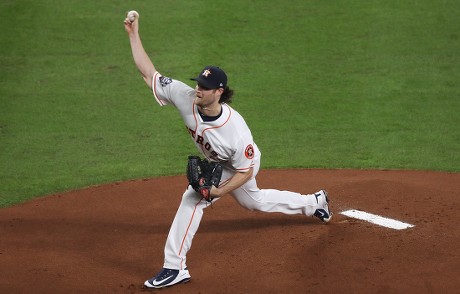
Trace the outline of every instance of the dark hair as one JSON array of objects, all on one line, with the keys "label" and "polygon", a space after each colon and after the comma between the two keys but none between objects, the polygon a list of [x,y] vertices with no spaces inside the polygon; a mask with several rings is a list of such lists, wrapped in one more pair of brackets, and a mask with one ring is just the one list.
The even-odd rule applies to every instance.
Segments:
[{"label": "dark hair", "polygon": [[232,97],[234,93],[234,91],[227,86],[226,86],[223,93],[222,94],[219,100],[219,103],[223,103],[230,104],[232,101]]}]

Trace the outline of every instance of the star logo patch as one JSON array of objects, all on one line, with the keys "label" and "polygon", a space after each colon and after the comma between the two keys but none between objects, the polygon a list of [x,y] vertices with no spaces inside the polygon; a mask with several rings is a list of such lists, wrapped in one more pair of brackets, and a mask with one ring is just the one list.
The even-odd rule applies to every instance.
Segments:
[{"label": "star logo patch", "polygon": [[252,145],[250,144],[246,147],[245,152],[245,156],[249,159],[253,159],[254,157],[254,149]]}]

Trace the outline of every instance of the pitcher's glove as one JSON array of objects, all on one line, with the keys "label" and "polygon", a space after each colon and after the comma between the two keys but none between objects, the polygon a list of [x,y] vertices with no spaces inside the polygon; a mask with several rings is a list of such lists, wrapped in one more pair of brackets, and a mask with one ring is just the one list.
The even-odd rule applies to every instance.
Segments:
[{"label": "pitcher's glove", "polygon": [[219,163],[215,162],[210,162],[205,159],[201,160],[199,156],[189,156],[188,159],[187,172],[187,176],[189,183],[206,201],[211,202],[213,198],[211,197],[210,193],[212,186],[218,187],[219,185],[222,174],[222,167]]}]

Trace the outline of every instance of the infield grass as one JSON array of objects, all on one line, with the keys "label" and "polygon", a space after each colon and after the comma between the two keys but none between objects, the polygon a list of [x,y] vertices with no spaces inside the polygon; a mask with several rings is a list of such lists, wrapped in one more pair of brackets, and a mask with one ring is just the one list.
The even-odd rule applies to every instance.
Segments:
[{"label": "infield grass", "polygon": [[195,76],[204,65],[215,64],[225,69],[236,94],[233,106],[245,117],[262,152],[264,168],[346,168],[369,169],[419,169],[458,172],[460,168],[460,71],[460,22],[458,17],[460,2],[419,0],[407,1],[175,1],[155,5],[148,1],[132,1],[128,4],[117,1],[18,1],[0,1],[0,21],[2,25],[0,44],[0,206],[8,206],[37,196],[115,181],[184,173],[187,155],[197,153],[185,130],[178,114],[170,107],[160,108],[144,85],[133,63],[127,38],[122,23],[126,11],[133,9],[140,11],[141,33],[145,47],[159,70],[166,75],[192,84],[188,77]]}]

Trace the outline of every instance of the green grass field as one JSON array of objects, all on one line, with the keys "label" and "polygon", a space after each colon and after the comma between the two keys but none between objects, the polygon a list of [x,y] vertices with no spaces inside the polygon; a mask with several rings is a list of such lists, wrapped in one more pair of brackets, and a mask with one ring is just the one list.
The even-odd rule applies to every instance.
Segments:
[{"label": "green grass field", "polygon": [[4,207],[39,196],[114,181],[184,173],[187,154],[197,153],[173,107],[159,107],[140,77],[133,63],[128,40],[122,24],[126,11],[136,8],[140,13],[141,37],[158,70],[168,76],[193,84],[188,78],[196,75],[204,65],[215,64],[225,69],[236,94],[233,105],[245,117],[262,152],[264,168],[308,168],[415,169],[460,172],[460,22],[459,18],[460,2],[423,0],[397,1],[187,1],[100,1],[0,0],[0,19],[2,30],[0,42],[0,206]]}]

